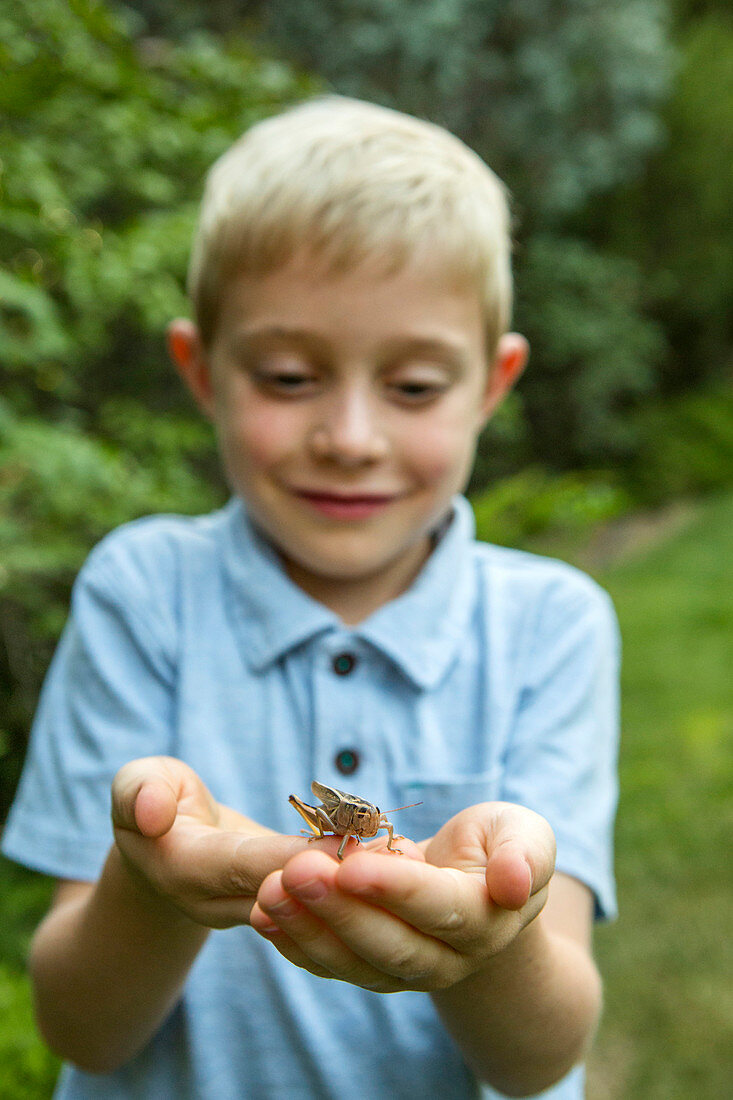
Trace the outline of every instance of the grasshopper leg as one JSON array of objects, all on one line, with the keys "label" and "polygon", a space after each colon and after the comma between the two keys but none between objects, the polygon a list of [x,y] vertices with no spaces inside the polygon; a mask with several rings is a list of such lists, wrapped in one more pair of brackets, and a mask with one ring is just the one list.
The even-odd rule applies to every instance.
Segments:
[{"label": "grasshopper leg", "polygon": [[337,852],[337,856],[339,860],[343,860],[344,856],[343,854],[347,843],[351,836],[359,845],[361,842],[361,838],[355,833],[346,832],[343,837],[343,838]]},{"label": "grasshopper leg", "polygon": [[394,846],[394,841],[404,839],[404,836],[400,835],[395,835],[392,824],[387,821],[380,826],[388,831],[388,835],[387,850],[399,854],[403,854],[402,851]]}]

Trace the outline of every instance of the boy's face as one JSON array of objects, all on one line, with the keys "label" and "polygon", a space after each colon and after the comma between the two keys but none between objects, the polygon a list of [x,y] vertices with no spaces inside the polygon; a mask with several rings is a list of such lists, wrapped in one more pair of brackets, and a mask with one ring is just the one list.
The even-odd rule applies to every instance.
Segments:
[{"label": "boy's face", "polygon": [[231,284],[222,302],[216,337],[207,352],[202,349],[194,326],[183,321],[172,324],[168,342],[179,370],[215,426],[224,465],[232,490],[246,501],[251,516],[281,553],[292,580],[349,621],[355,622],[407,588],[429,553],[431,534],[448,510],[452,495],[465,487],[482,425],[523,369],[527,352],[526,342],[515,334],[504,337],[493,366],[486,366],[482,312],[478,297],[444,287],[428,273],[409,268],[387,278],[365,268],[329,276],[304,256],[262,278],[243,277]]}]

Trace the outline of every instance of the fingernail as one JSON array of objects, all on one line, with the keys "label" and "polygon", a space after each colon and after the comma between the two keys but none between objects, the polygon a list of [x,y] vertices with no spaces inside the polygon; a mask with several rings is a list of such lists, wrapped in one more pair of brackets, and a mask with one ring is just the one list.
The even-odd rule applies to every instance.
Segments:
[{"label": "fingernail", "polygon": [[280,930],[277,925],[273,924],[268,924],[264,926],[260,926],[252,925],[257,933],[264,935],[273,935],[279,932]]},{"label": "fingernail", "polygon": [[311,901],[315,901],[324,897],[329,890],[322,880],[314,879],[301,884],[293,888],[293,893],[299,898]]},{"label": "fingernail", "polygon": [[294,915],[300,907],[297,901],[289,896],[287,896],[281,901],[267,906],[267,911],[280,917],[286,917]]},{"label": "fingernail", "polygon": [[533,886],[533,874],[531,865],[527,859],[525,859],[525,863],[527,867],[529,880],[529,892],[531,897]]}]

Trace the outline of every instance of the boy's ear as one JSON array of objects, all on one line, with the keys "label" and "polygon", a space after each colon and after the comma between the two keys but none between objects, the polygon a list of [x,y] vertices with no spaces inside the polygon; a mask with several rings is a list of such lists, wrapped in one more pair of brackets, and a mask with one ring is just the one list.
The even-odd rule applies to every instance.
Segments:
[{"label": "boy's ear", "polygon": [[503,399],[520,378],[526,366],[529,355],[529,344],[525,337],[517,333],[506,333],[500,337],[494,359],[489,369],[482,405],[482,413],[485,422],[491,417]]},{"label": "boy's ear", "polygon": [[210,363],[203,347],[197,326],[191,320],[180,318],[171,322],[167,330],[167,346],[170,357],[177,371],[192,394],[202,412],[209,418],[213,417],[214,397]]}]

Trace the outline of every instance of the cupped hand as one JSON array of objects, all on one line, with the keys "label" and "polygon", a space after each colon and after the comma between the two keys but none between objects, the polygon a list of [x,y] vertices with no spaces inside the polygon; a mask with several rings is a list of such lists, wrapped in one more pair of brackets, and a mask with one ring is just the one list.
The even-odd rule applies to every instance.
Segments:
[{"label": "cupped hand", "polygon": [[[116,843],[125,864],[136,880],[198,923],[211,928],[221,928],[249,922],[251,908],[263,879],[308,845],[305,839],[278,834],[216,801],[198,775],[188,765],[174,758],[159,756],[134,760],[121,768],[112,784],[112,819]],[[335,852],[337,838],[327,838],[315,843]]]},{"label": "cupped hand", "polygon": [[268,939],[291,962],[317,975],[334,978],[380,992],[444,989],[471,974],[514,941],[543,908],[554,867],[555,841],[547,821],[531,811],[508,803],[483,803],[460,812],[420,848],[401,839],[402,856],[379,851],[376,843],[354,851],[341,864],[325,851],[299,852],[263,881],[249,919],[253,928]]}]

